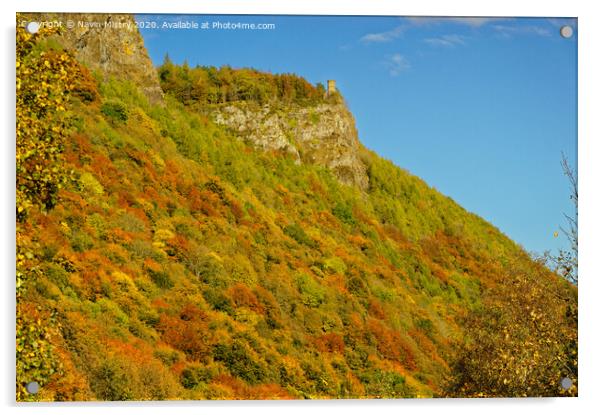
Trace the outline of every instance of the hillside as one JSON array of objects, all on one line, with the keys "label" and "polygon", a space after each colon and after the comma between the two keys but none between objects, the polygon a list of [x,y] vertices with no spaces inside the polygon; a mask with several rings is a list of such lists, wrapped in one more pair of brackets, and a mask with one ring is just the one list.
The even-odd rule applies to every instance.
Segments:
[{"label": "hillside", "polygon": [[[277,75],[246,69],[177,66],[168,60],[159,68],[152,68],[137,30],[120,40],[103,31],[103,35],[114,46],[103,67],[93,66],[94,51],[48,28],[33,36],[17,29],[17,400],[277,399],[442,397],[447,396],[556,396],[577,394],[577,289],[532,259],[502,232],[407,172],[361,145],[352,118],[341,95],[325,97],[323,89],[295,75]],[[42,386],[40,394],[28,395],[24,386],[33,379]],[[123,42],[140,60],[124,59],[118,51]],[[568,375],[576,385],[567,391],[560,389],[559,380]]]}]

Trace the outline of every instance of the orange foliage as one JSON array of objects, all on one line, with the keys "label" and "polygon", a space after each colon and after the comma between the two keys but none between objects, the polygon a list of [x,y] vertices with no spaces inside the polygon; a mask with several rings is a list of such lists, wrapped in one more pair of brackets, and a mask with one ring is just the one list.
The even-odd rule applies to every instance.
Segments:
[{"label": "orange foliage", "polygon": [[165,166],[161,180],[164,185],[171,189],[175,189],[179,180],[179,177],[182,173],[181,169],[177,161],[172,159],[167,159],[169,160],[165,160]]},{"label": "orange foliage", "polygon": [[396,242],[402,248],[411,246],[408,240],[403,233],[395,226],[391,225],[383,225],[383,229],[386,236]]},{"label": "orange foliage", "polygon": [[82,287],[85,291],[85,296],[89,299],[95,301],[97,297],[101,295],[102,289],[102,280],[97,270],[86,270],[80,273],[82,283]]},{"label": "orange foliage", "polygon": [[127,342],[114,338],[106,339],[106,349],[111,351],[113,353],[126,357],[128,361],[140,365],[154,360],[152,348],[146,343],[138,339],[135,339],[131,342]]},{"label": "orange foliage", "polygon": [[326,192],[323,186],[320,182],[314,175],[310,179],[310,187],[311,191],[317,195],[322,197],[326,196]]},{"label": "orange foliage", "polygon": [[162,209],[165,208],[166,203],[165,202],[165,198],[161,196],[153,186],[145,186],[143,192],[145,199],[154,202],[158,207]]},{"label": "orange foliage", "polygon": [[335,249],[334,254],[343,261],[348,264],[353,263],[355,263],[355,257],[352,255],[345,249],[341,246],[337,246]]},{"label": "orange foliage", "polygon": [[90,167],[94,173],[94,174],[105,187],[115,187],[120,185],[119,180],[122,176],[118,170],[115,167],[110,159],[103,154],[96,152],[91,153]]},{"label": "orange foliage", "polygon": [[351,235],[346,239],[352,244],[363,250],[367,249],[369,246],[369,241],[360,235]]},{"label": "orange foliage", "polygon": [[193,186],[189,191],[187,195],[189,206],[192,213],[201,213],[207,216],[214,217],[221,216],[222,202],[219,195],[206,189],[200,190]]},{"label": "orange foliage", "polygon": [[149,226],[149,221],[148,217],[144,211],[143,209],[131,207],[127,207],[125,210],[129,213],[130,213],[142,221],[145,225]]},{"label": "orange foliage", "polygon": [[133,236],[131,232],[124,231],[123,229],[119,228],[114,228],[108,233],[107,238],[108,240],[115,243],[125,242],[129,242],[133,240]]},{"label": "orange foliage", "polygon": [[374,298],[370,298],[369,302],[368,311],[370,315],[378,319],[383,320],[384,320],[386,316],[382,306],[379,301]]},{"label": "orange foliage", "polygon": [[437,362],[443,366],[443,367],[448,368],[447,364],[439,355],[436,347],[431,340],[420,330],[411,329],[408,334],[413,338],[417,345],[419,349],[427,354],[430,359]]},{"label": "orange foliage", "polygon": [[279,385],[275,384],[264,384],[262,385],[258,385],[251,388],[252,399],[264,400],[268,399],[281,400],[288,400],[292,398],[288,392],[283,388]]},{"label": "orange foliage", "polygon": [[165,314],[161,314],[157,329],[161,332],[163,341],[171,346],[184,352],[191,360],[200,361],[204,361],[210,352],[210,346],[208,343],[208,332],[207,315],[193,304],[187,304],[176,317]]},{"label": "orange foliage", "polygon": [[253,248],[252,246],[252,242],[249,237],[250,236],[246,233],[239,233],[236,238],[238,245],[241,249],[242,251],[247,252],[251,252]]},{"label": "orange foliage", "polygon": [[274,384],[265,384],[253,386],[248,385],[239,379],[226,374],[220,374],[214,378],[212,384],[223,386],[230,392],[225,399],[248,400],[283,399],[293,399],[285,389],[278,385]]},{"label": "orange foliage", "polygon": [[166,251],[170,256],[176,256],[181,257],[185,256],[190,249],[190,244],[189,240],[184,235],[176,234],[175,236],[166,241],[167,248]]},{"label": "orange foliage", "polygon": [[69,144],[66,148],[64,153],[65,161],[70,164],[77,167],[82,167],[82,160],[83,156],[92,152],[91,146],[90,145],[89,138],[83,134],[75,133],[70,137]]},{"label": "orange foliage", "polygon": [[160,272],[162,270],[162,266],[157,262],[151,258],[145,258],[143,264],[146,269],[156,272]]},{"label": "orange foliage", "polygon": [[280,183],[275,186],[275,190],[282,195],[284,195],[289,194],[289,190],[281,184]]},{"label": "orange foliage", "polygon": [[244,210],[242,206],[239,202],[235,200],[231,200],[229,203],[231,212],[235,218],[236,222],[239,223],[241,222],[241,219],[243,219],[245,214]]},{"label": "orange foliage", "polygon": [[318,336],[313,339],[313,343],[319,351],[323,352],[336,353],[343,353],[345,345],[343,338],[339,335],[335,333],[328,333]]},{"label": "orange foliage", "polygon": [[364,327],[364,323],[362,318],[360,314],[356,312],[350,314],[348,318],[348,322],[345,323],[345,327],[346,335],[347,336],[357,342],[363,342],[364,334],[365,334]]},{"label": "orange foliage", "polygon": [[328,287],[336,289],[338,293],[345,294],[349,294],[348,290],[346,286],[346,276],[339,274],[332,274],[327,276],[324,280],[326,281]]},{"label": "orange foliage", "polygon": [[320,211],[313,215],[317,223],[327,228],[336,229],[341,229],[341,223],[331,212],[327,211]]},{"label": "orange foliage", "polygon": [[161,298],[157,298],[153,300],[152,299],[151,305],[156,308],[161,309],[167,309],[171,306],[169,304],[162,299]]},{"label": "orange foliage", "polygon": [[133,194],[130,191],[126,190],[121,190],[117,192],[117,194],[118,206],[122,208],[128,207],[134,205],[135,205],[136,201]]},{"label": "orange foliage", "polygon": [[87,201],[81,195],[67,190],[61,189],[60,194],[61,199],[65,205],[69,204],[71,206],[70,213],[74,215],[78,212],[84,211],[88,205]]},{"label": "orange foliage", "polygon": [[246,307],[258,313],[263,314],[264,312],[264,308],[255,295],[244,283],[238,283],[228,289],[227,293],[233,301],[237,307]]},{"label": "orange foliage", "polygon": [[96,80],[88,69],[85,66],[81,65],[78,68],[79,72],[77,77],[75,79],[74,85],[71,94],[75,95],[85,102],[92,103],[99,101],[99,94]]},{"label": "orange foliage", "polygon": [[387,327],[381,322],[375,319],[369,319],[367,322],[367,330],[375,337],[377,349],[384,358],[399,361],[409,370],[416,370],[416,366],[414,354],[411,348],[401,337],[400,333]]}]

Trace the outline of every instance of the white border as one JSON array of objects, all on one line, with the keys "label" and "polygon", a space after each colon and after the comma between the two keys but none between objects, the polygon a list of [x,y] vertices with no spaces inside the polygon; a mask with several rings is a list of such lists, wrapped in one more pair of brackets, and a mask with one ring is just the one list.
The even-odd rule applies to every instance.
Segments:
[{"label": "white border", "polygon": [[[95,4],[78,0],[36,0],[20,2],[14,5],[2,2],[2,65],[0,112],[5,133],[2,137],[2,155],[0,189],[2,200],[3,235],[0,248],[2,259],[2,317],[0,321],[2,370],[0,377],[0,395],[9,412],[48,414],[81,413],[104,414],[109,410],[117,415],[129,413],[162,414],[171,408],[182,414],[205,412],[260,414],[304,414],[308,412],[341,412],[357,414],[373,411],[385,413],[418,412],[422,414],[472,413],[505,414],[509,412],[539,412],[564,414],[591,413],[602,407],[600,349],[599,319],[601,314],[602,277],[596,260],[600,251],[598,243],[602,234],[600,217],[602,210],[600,184],[602,178],[600,142],[602,135],[600,123],[602,105],[600,101],[601,47],[600,14],[595,12],[594,1],[565,1],[527,2],[523,0],[507,0],[498,3],[464,0],[426,0],[409,2],[376,0],[274,0],[270,1],[230,0],[193,2],[189,0],[147,1],[141,4],[114,0],[106,0]],[[180,13],[388,15],[523,16],[579,17],[579,173],[581,199],[580,214],[580,356],[580,397],[575,399],[416,400],[388,401],[256,402],[177,402],[73,405],[69,404],[15,407],[14,400],[14,331],[14,66],[14,15],[16,11]]]}]

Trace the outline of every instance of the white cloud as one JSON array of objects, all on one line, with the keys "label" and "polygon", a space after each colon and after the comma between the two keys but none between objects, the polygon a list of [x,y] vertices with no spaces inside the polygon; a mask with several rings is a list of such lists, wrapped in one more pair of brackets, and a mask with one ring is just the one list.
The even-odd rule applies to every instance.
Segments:
[{"label": "white cloud", "polygon": [[363,36],[360,40],[365,43],[377,43],[388,42],[401,36],[407,27],[406,25],[400,25],[388,31],[376,33],[370,33]]},{"label": "white cloud", "polygon": [[[360,41],[367,44],[372,43],[382,43],[389,42],[402,36],[405,31],[414,27],[437,25],[444,23],[449,23],[467,26],[477,28],[492,22],[503,22],[511,19],[507,18],[489,17],[405,17],[401,19],[402,23],[391,30],[373,33],[369,33],[361,37]],[[438,43],[435,39],[434,43]],[[451,43],[455,43],[452,39]]]},{"label": "white cloud", "polygon": [[466,37],[460,35],[454,34],[447,35],[443,35],[438,37],[424,39],[424,42],[429,44],[433,46],[454,47],[458,45],[465,45],[465,41]]},{"label": "white cloud", "polygon": [[388,57],[384,63],[388,69],[390,76],[397,76],[401,73],[409,69],[411,66],[408,60],[404,56],[399,53],[396,53]]},{"label": "white cloud", "polygon": [[526,26],[494,25],[493,28],[497,33],[501,37],[506,38],[510,38],[516,35],[534,35],[547,37],[552,35],[552,32],[547,28],[536,26],[530,25]]},{"label": "white cloud", "polygon": [[492,22],[498,22],[508,20],[508,18],[494,17],[408,17],[406,20],[415,26],[420,26],[435,25],[443,23],[453,23],[473,27],[480,27]]}]

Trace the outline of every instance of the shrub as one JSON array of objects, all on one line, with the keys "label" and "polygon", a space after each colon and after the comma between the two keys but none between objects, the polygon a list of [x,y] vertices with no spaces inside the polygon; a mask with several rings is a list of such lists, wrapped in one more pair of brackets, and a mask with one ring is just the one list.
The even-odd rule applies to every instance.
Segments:
[{"label": "shrub", "polygon": [[232,299],[236,307],[246,307],[258,313],[263,313],[264,309],[253,292],[244,284],[240,283],[237,283],[228,290],[228,294]]},{"label": "shrub", "polygon": [[110,359],[105,359],[91,374],[90,385],[97,398],[101,400],[114,401],[122,401],[134,399],[135,395],[133,388],[133,374],[130,366],[124,360]]},{"label": "shrub", "polygon": [[157,330],[162,333],[162,338],[166,343],[183,352],[187,355],[189,359],[196,361],[204,361],[209,353],[208,334],[209,333],[206,314],[193,305],[188,305],[182,309],[179,316],[161,315]]},{"label": "shrub", "polygon": [[224,288],[226,281],[226,272],[220,260],[210,253],[207,253],[208,249],[197,248],[193,248],[187,251],[185,255],[184,262],[188,270],[202,282],[216,288]]},{"label": "shrub", "polygon": [[421,318],[416,321],[415,326],[421,330],[427,335],[430,337],[432,337],[434,333],[434,325],[432,321],[430,319],[426,318]]},{"label": "shrub", "polygon": [[182,372],[180,378],[180,383],[187,389],[194,389],[198,385],[202,383],[208,383],[218,374],[218,370],[215,366],[211,366],[195,364],[191,364],[186,367]]},{"label": "shrub", "polygon": [[91,249],[94,245],[94,241],[90,235],[82,230],[78,229],[73,229],[70,240],[72,248],[76,252],[83,252]]},{"label": "shrub", "polygon": [[97,399],[111,401],[140,400],[163,400],[172,398],[177,395],[177,385],[170,373],[158,362],[152,361],[135,364],[129,356],[115,356],[104,359],[90,374],[90,385]]},{"label": "shrub", "polygon": [[79,180],[80,182],[80,188],[85,192],[92,195],[102,195],[104,192],[104,188],[92,174],[88,172],[86,172],[81,175]]},{"label": "shrub", "polygon": [[265,382],[268,378],[268,371],[266,366],[255,359],[250,353],[246,346],[241,341],[234,341],[232,345],[220,344],[216,345],[213,349],[213,354],[214,360],[222,362],[234,376],[238,377],[251,384],[256,384]]},{"label": "shrub", "polygon": [[179,362],[184,359],[184,355],[179,351],[172,349],[168,347],[162,347],[154,352],[154,356],[168,366],[171,366]]},{"label": "shrub", "polygon": [[354,276],[349,278],[346,285],[350,293],[360,298],[364,298],[368,293],[368,288],[366,283],[363,279],[358,276]]},{"label": "shrub", "polygon": [[303,304],[310,307],[317,307],[325,301],[326,291],[324,287],[323,287],[311,277],[306,274],[300,274],[296,277],[296,281],[300,294],[301,292],[302,300]]},{"label": "shrub", "polygon": [[118,101],[110,101],[102,104],[101,109],[102,114],[110,121],[117,123],[123,123],[127,122],[128,118],[128,113],[126,108],[124,104]]},{"label": "shrub", "polygon": [[319,351],[325,352],[336,353],[342,353],[344,350],[345,344],[341,336],[335,333],[327,333],[322,335],[315,338],[314,343]]},{"label": "shrub", "polygon": [[414,397],[415,392],[411,387],[407,385],[405,378],[399,373],[388,371],[384,371],[380,369],[372,369],[372,370],[364,372],[359,376],[361,382],[364,384],[367,397],[380,398],[403,398]]},{"label": "shrub", "polygon": [[232,315],[234,314],[234,305],[229,297],[228,297],[218,290],[213,288],[209,288],[203,292],[203,296],[208,303],[212,306],[212,308],[218,311],[222,311]]},{"label": "shrub", "polygon": [[283,230],[284,234],[295,240],[297,243],[308,246],[313,248],[317,247],[317,243],[308,236],[305,232],[303,228],[296,223],[289,225],[285,226]]},{"label": "shrub", "polygon": [[164,289],[173,288],[174,284],[171,278],[167,272],[163,269],[159,270],[155,270],[148,268],[146,270],[152,281],[160,288]]},{"label": "shrub", "polygon": [[351,208],[349,205],[341,203],[337,203],[335,207],[334,207],[332,211],[333,215],[343,222],[350,225],[355,225],[357,222],[354,216]]},{"label": "shrub", "polygon": [[62,290],[70,285],[68,274],[62,267],[52,264],[46,268],[45,273],[46,277],[59,288]]},{"label": "shrub", "polygon": [[114,224],[121,229],[127,232],[143,232],[146,230],[146,226],[144,222],[139,218],[133,214],[128,212],[124,212],[115,219]]},{"label": "shrub", "polygon": [[341,259],[337,257],[331,257],[324,260],[323,267],[324,270],[330,273],[337,273],[342,275],[346,272],[347,268],[345,262]]}]

